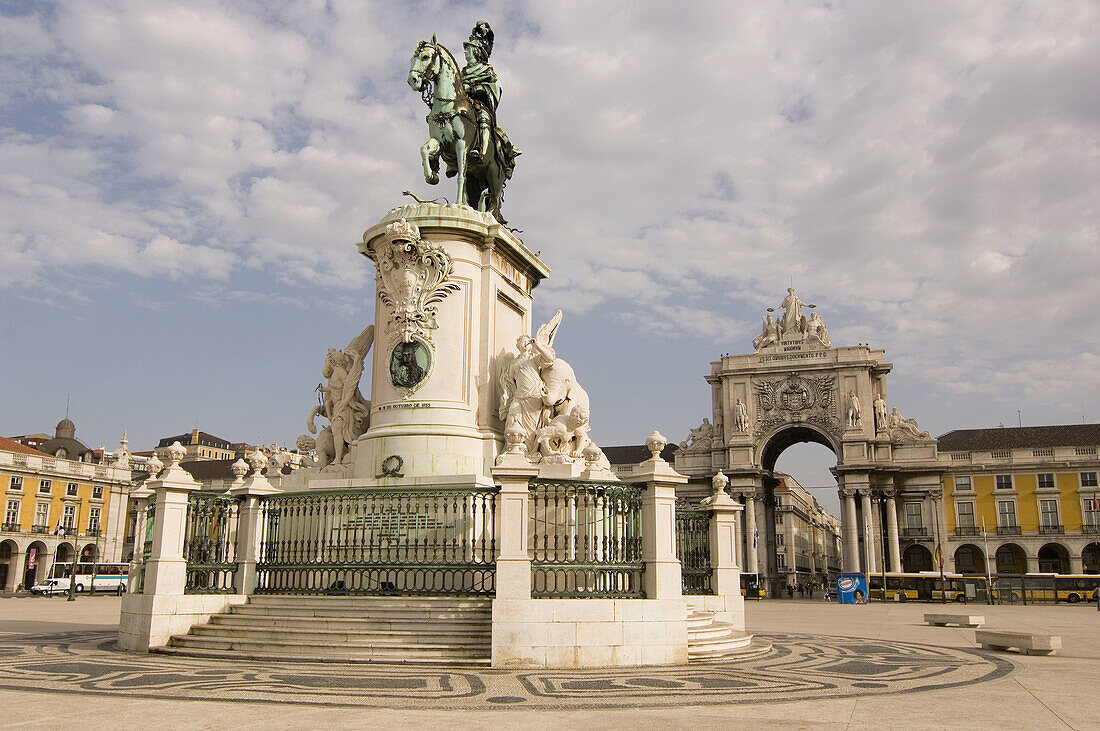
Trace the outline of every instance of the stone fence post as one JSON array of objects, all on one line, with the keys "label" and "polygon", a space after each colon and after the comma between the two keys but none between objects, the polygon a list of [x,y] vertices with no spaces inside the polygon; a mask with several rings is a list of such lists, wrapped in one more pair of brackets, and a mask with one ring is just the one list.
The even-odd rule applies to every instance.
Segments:
[{"label": "stone fence post", "polygon": [[714,493],[701,502],[701,506],[712,513],[709,525],[709,538],[711,554],[712,578],[713,593],[718,596],[741,596],[740,576],[741,572],[737,557],[741,539],[739,533],[740,517],[743,507],[726,493],[725,488],[728,484],[728,478],[720,472],[713,478]]},{"label": "stone fence post", "polygon": [[[256,584],[256,566],[260,557],[262,533],[262,509],[260,503],[260,497],[278,492],[270,483],[263,472],[267,459],[263,453],[258,450],[249,455],[249,464],[239,459],[231,467],[235,476],[234,483],[227,492],[239,498],[236,539],[236,557],[238,566],[235,574],[234,587],[237,594],[249,595],[254,592]],[[249,469],[250,463],[252,470],[251,476],[245,481],[244,475]]]},{"label": "stone fence post", "polygon": [[529,552],[529,481],[538,475],[538,467],[531,464],[522,453],[504,453],[491,471],[500,488],[497,500],[495,519],[498,533],[498,545],[496,561],[496,599],[531,599],[531,558]]},{"label": "stone fence post", "polygon": [[652,457],[638,465],[630,476],[633,481],[645,481],[647,486],[642,503],[642,554],[645,565],[645,594],[647,599],[681,599],[683,595],[681,565],[676,551],[675,492],[676,485],[687,483],[688,478],[676,472],[659,454],[668,442],[655,430],[646,440],[646,447],[651,451]]},{"label": "stone fence post", "polygon": [[188,495],[202,486],[186,471],[178,465],[186,452],[177,441],[166,452],[169,461],[165,470],[157,479],[146,482],[146,487],[155,493],[155,509],[152,545],[149,559],[145,567],[143,593],[158,595],[183,595],[186,578],[186,560],[183,554],[188,502]]}]

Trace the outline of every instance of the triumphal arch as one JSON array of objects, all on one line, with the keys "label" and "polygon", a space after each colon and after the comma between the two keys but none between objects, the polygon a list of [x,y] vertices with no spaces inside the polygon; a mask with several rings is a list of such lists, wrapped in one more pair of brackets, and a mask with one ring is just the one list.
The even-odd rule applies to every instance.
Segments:
[{"label": "triumphal arch", "polygon": [[836,474],[842,505],[844,570],[901,571],[901,539],[906,533],[902,504],[922,503],[922,515],[940,515],[942,465],[938,465],[936,440],[890,406],[886,382],[893,365],[886,361],[885,352],[865,345],[834,346],[815,305],[802,302],[792,288],[776,307],[769,308],[751,354],[727,355],[712,363],[706,379],[711,386],[713,415],[687,437],[676,459],[676,469],[698,481],[722,472],[730,479],[729,492],[744,502],[744,572],[766,578],[775,576],[775,502],[771,495],[774,468],[779,455],[795,443],[811,442],[823,445],[837,456]]}]

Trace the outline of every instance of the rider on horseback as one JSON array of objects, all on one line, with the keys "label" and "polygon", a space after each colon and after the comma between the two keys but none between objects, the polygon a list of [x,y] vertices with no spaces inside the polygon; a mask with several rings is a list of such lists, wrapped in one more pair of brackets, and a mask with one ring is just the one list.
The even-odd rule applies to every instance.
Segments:
[{"label": "rider on horseback", "polygon": [[494,44],[494,34],[487,21],[479,21],[473,28],[468,41],[464,42],[466,65],[462,71],[462,87],[475,106],[478,131],[478,143],[471,151],[471,157],[476,160],[488,160],[494,130],[503,154],[501,159],[507,169],[506,177],[510,177],[511,168],[514,164],[514,158],[521,153],[515,150],[503,130],[496,125],[496,111],[501,95],[501,87],[496,72],[488,62]]}]

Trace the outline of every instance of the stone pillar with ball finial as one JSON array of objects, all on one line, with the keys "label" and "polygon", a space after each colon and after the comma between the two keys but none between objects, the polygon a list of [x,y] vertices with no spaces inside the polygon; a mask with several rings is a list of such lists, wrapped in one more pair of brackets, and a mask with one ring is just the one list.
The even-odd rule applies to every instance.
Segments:
[{"label": "stone pillar with ball finial", "polygon": [[[253,593],[256,582],[256,566],[260,556],[260,542],[262,538],[261,524],[262,510],[260,504],[261,497],[278,491],[263,473],[268,460],[262,452],[257,450],[248,455],[249,463],[239,459],[231,466],[235,478],[228,492],[239,499],[236,545],[238,567],[234,579],[234,587],[237,594],[246,595]],[[251,467],[252,474],[245,478]]]},{"label": "stone pillar with ball finial", "polygon": [[681,599],[683,595],[681,567],[675,544],[675,490],[677,485],[685,484],[689,478],[675,471],[670,464],[660,456],[668,441],[658,432],[653,431],[646,440],[646,447],[651,453],[651,457],[637,465],[631,475],[631,481],[646,482],[646,489],[643,495],[641,516],[642,554],[645,565],[645,594],[647,599]]}]

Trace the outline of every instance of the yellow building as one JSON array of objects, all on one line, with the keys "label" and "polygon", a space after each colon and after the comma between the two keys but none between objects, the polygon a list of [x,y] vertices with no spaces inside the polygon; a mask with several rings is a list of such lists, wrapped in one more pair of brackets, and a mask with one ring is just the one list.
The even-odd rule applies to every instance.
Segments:
[{"label": "yellow building", "polygon": [[55,562],[72,562],[74,550],[83,561],[119,561],[121,557],[127,500],[131,474],[124,460],[113,465],[93,464],[73,459],[61,459],[10,439],[0,437],[0,504],[3,508],[3,522],[0,526],[0,590],[13,591],[21,587],[27,588],[48,577]]},{"label": "yellow building", "polygon": [[225,440],[195,428],[190,433],[167,437],[159,440],[156,451],[159,458],[164,459],[164,451],[175,442],[179,442],[185,449],[184,461],[215,460],[235,459],[237,455],[233,444]]},{"label": "yellow building", "polygon": [[1098,446],[1100,442],[1100,423],[1034,427],[956,430],[938,437],[939,452],[948,467],[943,476],[943,511],[949,551],[945,557],[953,562],[955,570],[966,573],[986,573],[986,555],[990,574],[1017,574],[1031,572],[1100,573],[1100,499]]}]

